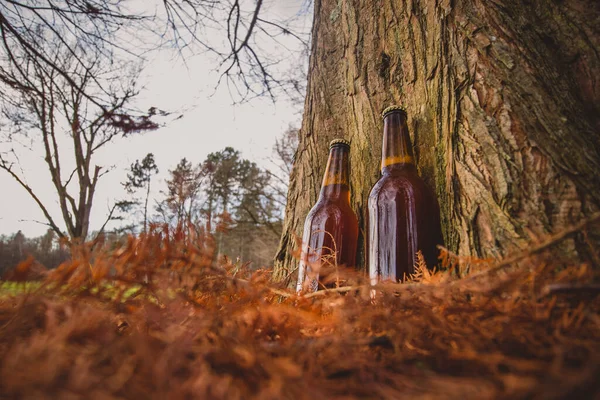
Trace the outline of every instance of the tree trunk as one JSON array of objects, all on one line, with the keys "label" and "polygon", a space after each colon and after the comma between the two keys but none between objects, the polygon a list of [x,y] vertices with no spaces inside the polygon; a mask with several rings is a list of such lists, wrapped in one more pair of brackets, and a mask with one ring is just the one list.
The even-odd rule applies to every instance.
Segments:
[{"label": "tree trunk", "polygon": [[[351,139],[351,176],[352,202],[360,221],[359,264],[364,267],[365,216],[368,193],[379,175],[382,134],[381,112],[387,105],[400,104],[406,107],[419,171],[439,196],[446,245],[463,255],[500,257],[532,240],[530,234],[543,235],[577,221],[600,207],[600,3],[595,0],[502,0],[420,0],[404,1],[342,0],[316,1],[308,89],[300,140],[291,179],[283,234],[276,262],[275,278],[295,277],[297,242],[306,214],[317,198],[327,156],[327,143],[336,136]],[[588,248],[574,239],[560,250],[579,257]]]}]

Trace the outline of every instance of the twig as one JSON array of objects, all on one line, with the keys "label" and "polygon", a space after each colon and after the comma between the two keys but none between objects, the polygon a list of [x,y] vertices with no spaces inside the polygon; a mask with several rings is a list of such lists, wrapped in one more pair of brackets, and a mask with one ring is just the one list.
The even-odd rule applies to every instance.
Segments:
[{"label": "twig", "polygon": [[591,284],[569,283],[559,283],[555,284],[550,284],[544,287],[541,292],[542,293],[541,298],[555,293],[564,293],[577,292],[577,294],[583,293],[590,294],[600,294],[600,284]]},{"label": "twig", "polygon": [[309,293],[301,297],[307,298],[310,298],[320,296],[324,296],[330,293],[343,293],[368,287],[372,287],[369,285],[362,285],[358,286],[350,286],[340,287],[329,289],[320,290],[318,291]]},{"label": "twig", "polygon": [[284,282],[289,279],[292,275],[294,273],[298,270],[299,266],[297,266],[290,271],[288,273],[282,280],[281,278],[281,282]]},{"label": "twig", "polygon": [[269,287],[268,286],[268,290],[273,293],[280,296],[287,298],[291,297],[296,294],[288,291],[286,291],[282,290]]},{"label": "twig", "polygon": [[372,285],[368,284],[355,286],[347,286],[329,289],[320,290],[315,292],[308,293],[303,296],[305,298],[310,298],[320,296],[324,296],[331,293],[343,293],[366,288],[377,291],[386,292],[413,289],[416,287],[425,288],[436,288],[440,285],[426,285],[420,282],[412,283],[395,283],[387,282],[382,284]]}]

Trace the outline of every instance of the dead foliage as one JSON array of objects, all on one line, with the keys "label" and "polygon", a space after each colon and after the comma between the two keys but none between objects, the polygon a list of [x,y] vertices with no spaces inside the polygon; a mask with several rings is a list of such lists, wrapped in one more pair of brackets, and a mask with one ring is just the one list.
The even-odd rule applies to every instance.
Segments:
[{"label": "dead foliage", "polygon": [[[559,265],[543,249],[514,259],[512,264],[499,269],[492,259],[478,262],[443,251],[446,270],[430,272],[420,262],[415,275],[406,284],[383,284],[372,288],[363,274],[341,269],[335,271],[348,286],[300,296],[270,281],[270,270],[253,271],[226,261],[217,268],[213,262],[213,241],[203,234],[151,230],[147,236],[131,239],[120,248],[109,250],[97,245],[94,252],[84,246],[74,253],[74,259],[50,273],[40,288],[30,293],[1,299],[0,308],[0,398],[127,399],[159,398],[164,399],[215,399],[469,398],[592,398],[600,395],[600,331],[598,273],[587,264]],[[465,263],[475,267],[459,279],[453,269]]]}]

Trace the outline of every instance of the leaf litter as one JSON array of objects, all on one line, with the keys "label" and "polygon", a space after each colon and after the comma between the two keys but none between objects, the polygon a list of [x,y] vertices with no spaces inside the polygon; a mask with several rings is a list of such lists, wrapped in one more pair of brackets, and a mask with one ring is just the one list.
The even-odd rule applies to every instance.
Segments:
[{"label": "leaf litter", "polygon": [[[103,243],[78,247],[70,261],[49,272],[40,285],[20,294],[0,297],[0,398],[44,399],[49,398],[80,399],[340,399],[363,398],[381,399],[496,398],[598,398],[600,394],[600,308],[599,273],[587,263],[560,263],[546,244],[498,269],[494,261],[462,258],[442,249],[441,270],[428,271],[422,259],[416,264],[416,273],[403,284],[381,284],[372,288],[363,273],[336,267],[334,271],[320,271],[321,277],[349,285],[299,296],[281,284],[270,281],[271,271],[232,264],[228,259],[213,263],[214,243],[210,236],[191,231],[174,233],[154,227],[148,235],[130,239],[115,249]],[[20,281],[27,281],[27,263],[18,267]]]}]

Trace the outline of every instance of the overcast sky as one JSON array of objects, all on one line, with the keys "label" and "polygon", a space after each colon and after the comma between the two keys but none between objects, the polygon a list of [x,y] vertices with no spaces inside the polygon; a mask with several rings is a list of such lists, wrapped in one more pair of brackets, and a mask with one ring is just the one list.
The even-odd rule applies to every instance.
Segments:
[{"label": "overcast sky", "polygon": [[[115,198],[123,198],[125,194],[120,183],[126,179],[126,169],[137,159],[141,159],[149,152],[153,153],[160,172],[154,184],[156,189],[163,185],[169,169],[173,169],[181,158],[185,157],[195,164],[203,161],[208,153],[220,150],[227,146],[240,150],[243,156],[265,167],[269,165],[268,158],[271,154],[275,140],[290,124],[300,126],[302,104],[295,104],[283,99],[274,104],[268,99],[258,99],[245,104],[232,106],[232,99],[225,86],[213,92],[218,76],[214,71],[214,65],[204,56],[187,57],[185,64],[172,53],[164,51],[153,56],[144,72],[145,89],[139,99],[139,105],[142,109],[152,106],[168,110],[184,110],[183,118],[169,122],[166,126],[155,131],[116,141],[98,155],[97,164],[114,168],[99,183],[92,213],[91,230],[98,229],[104,220],[108,209]],[[34,221],[44,221],[43,215],[35,203],[23,189],[5,172],[0,171],[0,187],[2,191],[0,213],[0,234],[12,234],[19,230],[29,237],[42,235],[48,227]],[[40,197],[47,203],[56,220],[60,220],[60,215],[49,173],[40,152],[23,154],[20,160],[28,183],[38,192]],[[305,9],[306,0],[273,0],[267,11],[283,18],[292,16]],[[302,24],[309,28],[312,16],[311,12],[303,14]],[[297,60],[287,59],[281,68],[293,68]]]}]

